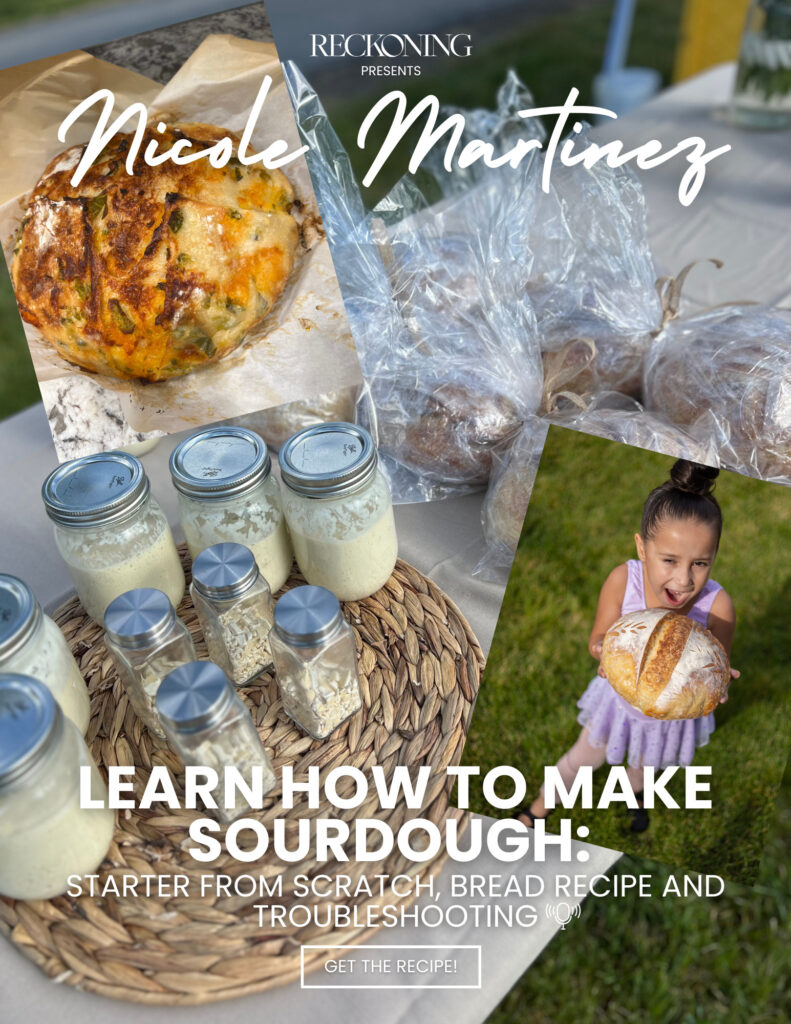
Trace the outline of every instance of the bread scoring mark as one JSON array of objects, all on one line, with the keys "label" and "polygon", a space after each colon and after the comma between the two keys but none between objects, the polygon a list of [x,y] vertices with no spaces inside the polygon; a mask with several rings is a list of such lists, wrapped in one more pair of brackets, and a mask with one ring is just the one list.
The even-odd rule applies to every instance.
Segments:
[{"label": "bread scoring mark", "polygon": [[661,719],[698,717],[713,710],[728,685],[730,675],[725,651],[720,642],[697,621],[667,609],[648,609],[627,614],[616,622],[604,637],[601,660],[602,670],[616,691],[647,716]]},{"label": "bread scoring mark", "polygon": [[[298,238],[297,227],[288,211],[294,198],[291,185],[281,172],[235,166],[219,169],[208,164],[162,167],[132,178],[125,170],[123,158],[130,145],[128,136],[118,136],[105,147],[76,190],[67,176],[76,156],[55,158],[34,190],[22,225],[12,274],[22,317],[38,328],[63,357],[90,370],[149,380],[167,379],[230,353],[273,308],[293,267]],[[206,124],[167,129],[166,138],[209,142],[223,131]],[[65,209],[72,220],[64,227]]]}]

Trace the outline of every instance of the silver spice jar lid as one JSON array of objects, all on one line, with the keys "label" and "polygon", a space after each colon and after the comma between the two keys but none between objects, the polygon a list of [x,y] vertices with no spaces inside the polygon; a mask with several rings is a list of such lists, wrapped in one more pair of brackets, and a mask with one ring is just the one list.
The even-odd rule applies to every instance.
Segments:
[{"label": "silver spice jar lid", "polygon": [[203,500],[215,500],[245,494],[268,477],[271,470],[271,460],[266,444],[260,436],[247,429],[231,425],[203,430],[185,439],[172,452],[169,465],[173,483],[177,490],[190,497]]},{"label": "silver spice jar lid", "polygon": [[280,450],[279,459],[282,480],[292,490],[310,498],[322,498],[339,496],[359,489],[371,480],[375,474],[378,460],[377,451],[370,434],[358,425],[342,422],[321,423],[307,428],[290,437]]},{"label": "silver spice jar lid", "polygon": [[15,782],[36,764],[59,738],[63,729],[63,714],[59,705],[48,688],[40,681],[29,676],[14,673],[0,675],[0,788]]},{"label": "silver spice jar lid", "polygon": [[36,632],[42,620],[41,607],[27,584],[17,577],[7,574],[0,574],[0,662],[7,660],[19,651]]},{"label": "silver spice jar lid", "polygon": [[274,615],[274,627],[283,639],[296,646],[310,647],[327,639],[335,633],[343,620],[339,601],[335,595],[325,588],[311,585],[304,585],[290,590],[279,599],[275,606]]},{"label": "silver spice jar lid", "polygon": [[151,645],[167,634],[176,619],[175,611],[168,596],[158,589],[150,588],[138,588],[124,593],[115,598],[107,607],[104,617],[104,626],[108,637],[122,647],[130,649],[140,649]]},{"label": "silver spice jar lid", "polygon": [[76,459],[61,465],[46,478],[42,488],[42,495],[47,513],[56,523],[73,527],[113,524],[126,519],[145,504],[150,490],[149,482],[141,463],[136,457],[121,451],[108,451]]},{"label": "silver spice jar lid", "polygon": [[205,597],[226,600],[241,596],[254,585],[260,576],[258,567],[252,551],[245,546],[237,543],[223,542],[211,546],[205,549],[195,558],[192,568],[192,576],[195,589]]},{"label": "silver spice jar lid", "polygon": [[221,719],[235,695],[233,687],[224,671],[212,661],[195,661],[180,666],[165,676],[157,690],[156,707],[162,721],[177,733],[192,733],[211,726]]}]

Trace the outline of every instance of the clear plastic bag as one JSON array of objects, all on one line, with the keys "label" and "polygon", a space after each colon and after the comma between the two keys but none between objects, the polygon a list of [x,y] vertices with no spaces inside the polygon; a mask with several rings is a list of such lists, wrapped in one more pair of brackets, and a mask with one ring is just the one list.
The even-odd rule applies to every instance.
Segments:
[{"label": "clear plastic bag", "polygon": [[[307,157],[320,202],[356,344],[370,392],[370,402],[360,408],[360,418],[374,433],[397,501],[428,500],[477,489],[488,481],[494,449],[515,435],[525,417],[537,409],[541,400],[542,372],[532,307],[523,294],[529,256],[524,249],[525,219],[531,215],[524,197],[524,180],[532,174],[530,161],[521,169],[481,174],[478,168],[450,174],[427,163],[419,178],[403,179],[368,216],[345,155],[314,93],[292,65],[285,70],[301,131],[312,147]],[[533,102],[512,75],[500,92],[498,110],[466,114],[470,137],[483,133],[497,144],[524,128],[515,111]]]},{"label": "clear plastic bag", "polygon": [[330,392],[235,418],[229,422],[253,430],[262,437],[271,451],[277,452],[289,437],[306,427],[322,422],[354,421],[359,390],[356,386]]},{"label": "clear plastic bag", "polygon": [[716,445],[712,441],[697,436],[672,423],[661,414],[647,411],[635,400],[616,392],[602,392],[592,398],[588,404],[576,404],[560,398],[558,404],[546,417],[551,423],[636,447],[708,465],[719,466],[720,462]]},{"label": "clear plastic bag", "polygon": [[539,193],[529,244],[534,253],[534,268],[527,290],[536,312],[546,378],[545,395],[563,389],[579,394],[615,391],[640,398],[641,363],[663,315],[655,285],[656,275],[648,241],[644,195],[637,177],[627,168],[613,169],[601,163],[590,169],[579,166],[568,168],[558,164],[553,169],[550,194]]},{"label": "clear plastic bag", "polygon": [[[307,155],[370,396],[359,416],[374,433],[397,501],[430,500],[475,489],[487,483],[496,451],[504,449],[556,390],[572,390],[581,395],[613,388],[635,393],[639,388],[641,359],[661,318],[661,305],[654,286],[655,274],[647,241],[643,195],[635,175],[625,169],[554,166],[550,193],[542,191],[542,161],[533,153],[516,167],[487,168],[482,162],[448,172],[442,165],[442,146],[431,152],[417,175],[404,177],[368,215],[347,158],[318,100],[292,64],[285,70],[302,134],[311,147]],[[508,150],[518,138],[542,136],[540,121],[518,117],[518,111],[533,106],[532,96],[511,73],[499,93],[496,111],[467,111],[464,142],[475,137],[492,143],[495,154]]]},{"label": "clear plastic bag", "polygon": [[722,465],[743,473],[791,485],[791,312],[750,305],[717,308],[687,319],[671,321],[653,343],[644,365],[644,391],[647,408],[659,412],[700,440],[717,448]]},{"label": "clear plastic bag", "polygon": [[659,415],[645,411],[636,400],[616,392],[601,392],[587,403],[574,394],[559,396],[546,417],[529,417],[514,443],[499,454],[482,508],[482,521],[486,550],[473,573],[486,579],[505,582],[513,560],[538,469],[542,449],[550,424],[555,424],[625,444],[710,465],[719,466],[717,448],[713,440],[700,439],[675,426]]},{"label": "clear plastic bag", "polygon": [[481,518],[486,549],[472,574],[487,580],[505,583],[513,561],[539,465],[541,454],[549,425],[545,420],[532,415],[525,422],[512,444],[496,454],[488,489],[481,510]]}]

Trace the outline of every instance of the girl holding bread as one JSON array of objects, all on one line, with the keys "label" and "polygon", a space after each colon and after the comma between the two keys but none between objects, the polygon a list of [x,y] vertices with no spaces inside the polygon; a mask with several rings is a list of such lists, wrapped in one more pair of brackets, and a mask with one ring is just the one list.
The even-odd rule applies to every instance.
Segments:
[{"label": "girl holding bread", "polygon": [[[720,542],[722,514],[712,489],[719,470],[678,459],[671,470],[670,479],[652,491],[645,502],[640,532],[635,537],[638,558],[616,567],[603,583],[588,647],[593,658],[601,660],[604,635],[617,620],[628,613],[653,608],[669,610],[687,616],[706,627],[723,646],[729,657],[735,626],[735,614],[730,596],[710,576]],[[648,815],[641,802],[644,766],[689,765],[697,747],[706,744],[715,727],[713,712],[702,717],[666,720],[649,717],[620,697],[600,669],[578,702],[581,734],[556,765],[567,789],[581,767],[620,764],[627,758],[629,781],[640,806],[631,812],[631,831],[640,832],[648,828]],[[536,799],[516,815],[527,825],[547,816],[543,788]],[[740,672],[730,669],[731,678],[738,678]],[[719,700],[727,700],[727,691]]]}]

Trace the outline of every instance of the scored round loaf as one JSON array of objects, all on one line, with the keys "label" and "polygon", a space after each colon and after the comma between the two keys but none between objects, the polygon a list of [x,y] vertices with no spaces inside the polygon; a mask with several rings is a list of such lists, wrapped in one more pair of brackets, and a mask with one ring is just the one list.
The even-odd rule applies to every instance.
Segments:
[{"label": "scored round loaf", "polygon": [[713,711],[726,691],[730,680],[729,661],[723,645],[709,630],[687,616],[663,608],[652,608],[627,614],[614,623],[604,637],[600,669],[617,693],[645,715],[659,719],[687,719],[700,717]]},{"label": "scored round loaf", "polygon": [[[63,358],[86,369],[122,379],[167,380],[216,362],[234,351],[270,312],[292,275],[300,232],[292,210],[296,195],[282,171],[242,165],[235,157],[220,168],[201,158],[188,164],[162,163],[152,167],[139,156],[130,175],[125,160],[133,135],[119,133],[110,141],[76,187],[71,180],[86,146],[73,147],[53,160],[31,193],[14,251],[12,281],[21,314]],[[142,139],[140,152],[156,141],[162,152],[186,140],[196,152],[234,135],[215,125],[186,123],[170,125],[164,133],[149,125]]]}]

